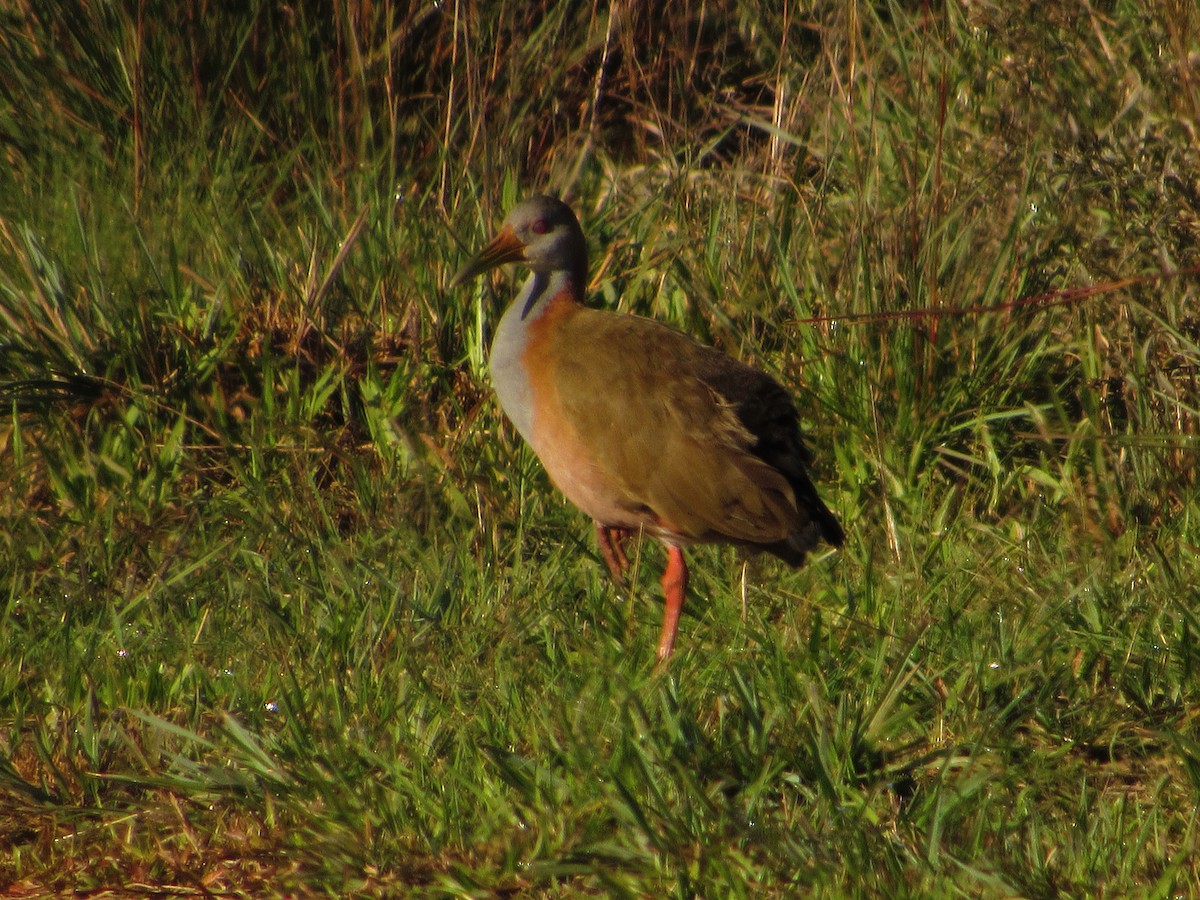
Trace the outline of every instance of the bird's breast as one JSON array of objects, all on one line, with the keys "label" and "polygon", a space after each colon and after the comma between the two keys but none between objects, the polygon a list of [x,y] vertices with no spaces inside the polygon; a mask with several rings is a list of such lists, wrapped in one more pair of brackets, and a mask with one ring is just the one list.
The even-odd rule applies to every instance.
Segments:
[{"label": "bird's breast", "polygon": [[528,361],[530,346],[542,329],[541,321],[553,304],[554,296],[563,292],[563,287],[536,273],[532,273],[515,300],[510,304],[497,327],[490,352],[489,365],[494,389],[501,407],[526,441],[533,444],[534,412],[533,386]]},{"label": "bird's breast", "polygon": [[[592,518],[609,525],[634,528],[653,524],[635,511],[636,503],[625,496],[596,452],[596,439],[588,431],[597,425],[571,413],[581,405],[566,394],[573,390],[603,390],[605,373],[597,372],[595,381],[581,388],[576,381],[566,382],[562,376],[564,363],[580,350],[567,345],[580,337],[571,321],[584,310],[567,290],[554,295],[539,298],[531,305],[519,297],[500,322],[493,344],[490,364],[494,387],[503,410],[538,456],[555,486],[575,505]],[[530,313],[521,318],[519,310],[528,308]],[[608,423],[609,427],[623,427],[624,423]]]}]

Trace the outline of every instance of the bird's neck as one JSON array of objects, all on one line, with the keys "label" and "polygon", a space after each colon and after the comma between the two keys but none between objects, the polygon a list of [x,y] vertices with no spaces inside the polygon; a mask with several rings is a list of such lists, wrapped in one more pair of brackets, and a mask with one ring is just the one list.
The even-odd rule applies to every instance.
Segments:
[{"label": "bird's neck", "polygon": [[556,270],[548,272],[531,272],[506,315],[517,315],[521,321],[527,322],[537,318],[551,301],[566,299],[579,303],[583,300],[583,278],[581,274],[565,270]]},{"label": "bird's neck", "polygon": [[526,354],[534,342],[537,331],[554,319],[546,317],[552,308],[561,313],[569,311],[562,306],[576,307],[582,299],[582,279],[565,269],[548,272],[535,272],[530,275],[519,294],[504,313],[494,335],[490,356],[490,366],[493,384],[503,409],[527,441],[534,443],[533,406],[533,391],[526,362]]}]

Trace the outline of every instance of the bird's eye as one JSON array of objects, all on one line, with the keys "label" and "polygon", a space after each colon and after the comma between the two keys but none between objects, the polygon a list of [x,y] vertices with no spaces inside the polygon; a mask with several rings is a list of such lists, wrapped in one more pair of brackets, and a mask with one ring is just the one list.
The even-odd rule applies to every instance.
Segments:
[{"label": "bird's eye", "polygon": [[549,227],[544,219],[535,219],[531,225],[531,230],[536,234],[541,235],[546,233],[549,231]]}]

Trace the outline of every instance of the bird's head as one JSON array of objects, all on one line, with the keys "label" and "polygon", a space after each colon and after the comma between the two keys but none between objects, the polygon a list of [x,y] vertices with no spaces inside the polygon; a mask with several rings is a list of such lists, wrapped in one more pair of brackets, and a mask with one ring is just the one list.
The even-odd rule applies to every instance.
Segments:
[{"label": "bird's head", "polygon": [[578,221],[570,207],[558,199],[544,195],[536,195],[512,207],[495,237],[481,250],[462,266],[451,282],[453,288],[488,270],[508,262],[521,262],[537,273],[567,272],[578,278],[581,288],[586,277],[586,241]]}]

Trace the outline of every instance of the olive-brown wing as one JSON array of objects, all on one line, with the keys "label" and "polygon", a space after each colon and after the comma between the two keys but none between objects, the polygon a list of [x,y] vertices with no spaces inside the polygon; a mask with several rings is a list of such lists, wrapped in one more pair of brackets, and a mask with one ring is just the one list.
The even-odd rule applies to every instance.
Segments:
[{"label": "olive-brown wing", "polygon": [[592,456],[625,509],[644,511],[646,517],[682,540],[770,544],[784,540],[798,525],[795,494],[785,477],[750,451],[756,440],[741,423],[733,404],[700,377],[705,355],[713,352],[686,336],[653,320],[584,308],[566,322],[549,364],[557,386],[561,414],[588,443]]}]

